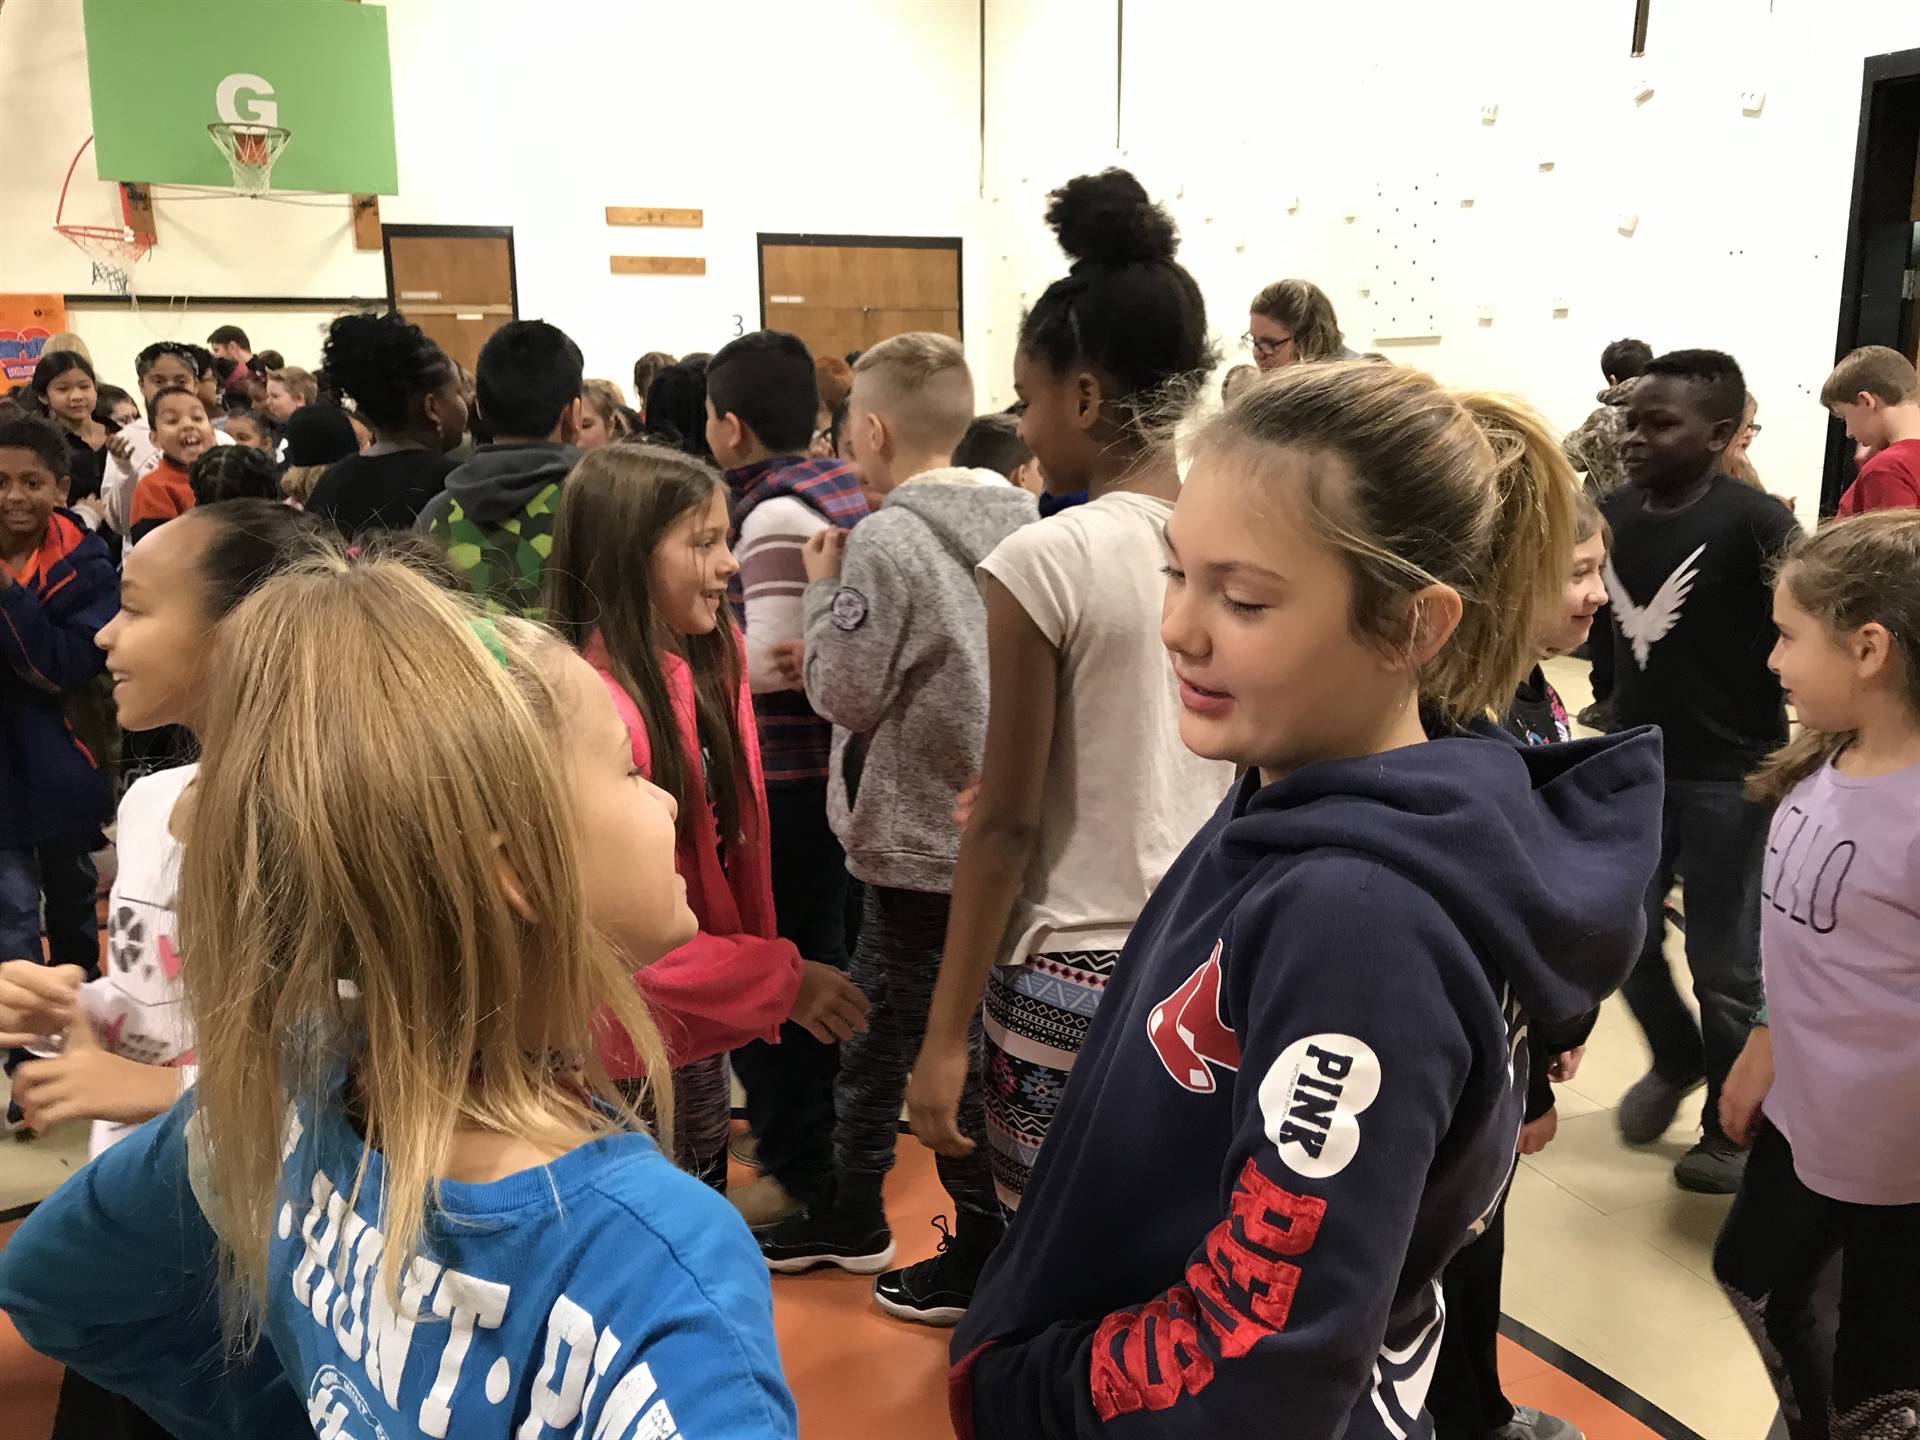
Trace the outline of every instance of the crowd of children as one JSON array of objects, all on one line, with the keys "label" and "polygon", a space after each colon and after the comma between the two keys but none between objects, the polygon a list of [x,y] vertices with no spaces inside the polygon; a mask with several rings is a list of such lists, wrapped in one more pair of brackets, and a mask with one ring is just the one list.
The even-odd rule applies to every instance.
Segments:
[{"label": "crowd of children", "polygon": [[[831,1266],[868,1276],[884,1313],[954,1329],[948,1395],[958,1437],[1213,1436],[1262,1432],[1456,1440],[1577,1440],[1572,1425],[1505,1397],[1495,1363],[1507,1196],[1518,1157],[1544,1148],[1602,1000],[1622,992],[1653,1055],[1616,1117],[1628,1143],[1658,1141],[1704,1087],[1701,1134],[1675,1169],[1682,1187],[1736,1196],[1714,1267],[1768,1365],[1792,1439],[1919,1435],[1920,1341],[1906,1298],[1920,1279],[1920,1103],[1908,1029],[1920,1011],[1920,376],[1891,349],[1847,355],[1820,394],[1863,453],[1836,520],[1807,533],[1751,472],[1756,402],[1728,354],[1611,344],[1600,408],[1562,442],[1530,408],[1350,351],[1326,294],[1302,279],[1266,287],[1218,403],[1205,303],[1166,211],[1114,169],[1055,190],[1046,217],[1071,265],[1024,316],[1014,358],[1015,413],[984,416],[958,341],[905,333],[841,362],[780,331],[634,366],[634,405],[546,321],[501,325],[467,373],[401,314],[346,314],[329,327],[318,374],[285,366],[234,327],[139,353],[136,397],[101,384],[85,349],[63,344],[0,409],[0,1012],[14,1129],[93,1122],[92,1158],[0,1250],[0,1305],[28,1342],[67,1366],[55,1435],[794,1435],[767,1275]],[[904,1108],[954,1207],[933,1258],[900,1268],[884,1196]],[[1586,649],[1606,734],[1580,740],[1541,662]],[[727,1190],[737,1078],[759,1180]],[[1698,1018],[1666,960],[1668,922],[1682,926]],[[113,822],[116,865],[100,933],[95,859]],[[1815,1293],[1838,1256],[1838,1323]]]}]

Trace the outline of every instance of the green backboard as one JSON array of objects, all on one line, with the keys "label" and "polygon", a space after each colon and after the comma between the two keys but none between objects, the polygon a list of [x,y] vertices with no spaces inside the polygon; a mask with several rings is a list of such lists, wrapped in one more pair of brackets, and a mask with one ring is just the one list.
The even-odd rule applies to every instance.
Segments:
[{"label": "green backboard", "polygon": [[394,195],[398,190],[386,13],[382,6],[341,0],[85,0],[85,27],[97,167],[100,179],[215,186],[231,184],[230,168],[206,130],[210,122],[280,126],[292,135],[271,176],[275,190]]}]

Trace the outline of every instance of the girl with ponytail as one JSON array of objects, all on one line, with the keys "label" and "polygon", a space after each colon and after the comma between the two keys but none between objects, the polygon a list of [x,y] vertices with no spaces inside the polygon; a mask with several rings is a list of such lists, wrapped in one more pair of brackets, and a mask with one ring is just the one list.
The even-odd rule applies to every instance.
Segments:
[{"label": "girl with ponytail", "polygon": [[[1406,368],[1337,363],[1292,367],[1253,386],[1198,434],[1191,469],[1165,531],[1167,568],[1161,636],[1178,682],[1180,736],[1194,753],[1242,768],[1241,778],[1155,891],[1121,955],[1013,1224],[954,1339],[952,1397],[960,1436],[1096,1436],[1125,1416],[1133,1435],[1255,1434],[1281,1414],[1290,1437],[1426,1434],[1422,1409],[1442,1326],[1438,1279],[1449,1258],[1493,1216],[1511,1175],[1527,1086],[1527,1022],[1571,1020],[1616,988],[1636,953],[1660,833],[1660,744],[1650,730],[1566,745],[1520,747],[1490,723],[1534,664],[1542,622],[1557,617],[1573,560],[1575,479],[1540,417],[1502,396],[1452,392]],[[1136,774],[1103,768],[1109,786],[1138,786]]]},{"label": "girl with ponytail", "polygon": [[[1897,508],[1849,518],[1799,540],[1784,558],[1772,600],[1778,638],[1770,659],[1805,728],[1749,780],[1748,798],[1775,805],[1762,880],[1761,946],[1766,1002],[1719,1096],[1719,1120],[1729,1139],[1752,1147],[1738,1194],[1715,1248],[1715,1274],[1751,1332],[1778,1394],[1788,1433],[1795,1438],[1911,1433],[1920,1372],[1920,1331],[1911,1302],[1920,1276],[1920,1064],[1913,1039],[1920,1016],[1920,568],[1920,511]],[[1841,1274],[1837,1338],[1815,1319],[1813,1285],[1837,1252]]]}]

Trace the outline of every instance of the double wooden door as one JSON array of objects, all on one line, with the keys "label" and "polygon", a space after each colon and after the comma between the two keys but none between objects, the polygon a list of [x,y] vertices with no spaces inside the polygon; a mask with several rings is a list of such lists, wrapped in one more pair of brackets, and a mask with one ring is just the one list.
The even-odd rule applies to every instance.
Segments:
[{"label": "double wooden door", "polygon": [[447,354],[472,371],[483,343],[500,325],[518,317],[512,229],[499,227],[423,226],[383,226],[390,303],[436,342]]},{"label": "double wooden door", "polygon": [[962,339],[960,240],[764,235],[760,237],[762,325],[798,334],[815,354],[842,357],[907,331],[930,331]]}]

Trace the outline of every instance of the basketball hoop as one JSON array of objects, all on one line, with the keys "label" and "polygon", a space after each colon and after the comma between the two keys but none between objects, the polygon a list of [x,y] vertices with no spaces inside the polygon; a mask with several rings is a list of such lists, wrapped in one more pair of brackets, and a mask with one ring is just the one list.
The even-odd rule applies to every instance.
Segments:
[{"label": "basketball hoop", "polygon": [[145,256],[151,244],[151,238],[138,234],[130,228],[56,224],[55,230],[85,253],[93,263],[90,283],[106,285],[112,293],[123,296],[129,294],[131,283],[131,266]]},{"label": "basketball hoop", "polygon": [[90,135],[76,153],[65,178],[56,210],[55,230],[87,255],[92,263],[91,284],[105,284],[115,295],[128,295],[131,284],[131,267],[145,255],[153,242],[152,236],[139,234],[128,225],[104,226],[62,223],[64,204],[73,175],[81,156],[93,142]]},{"label": "basketball hoop", "polygon": [[231,171],[233,189],[240,194],[256,198],[270,192],[272,167],[291,139],[290,130],[275,126],[213,122],[207,128],[214,144],[228,161]]}]

